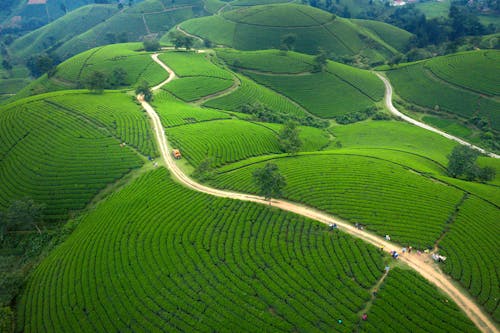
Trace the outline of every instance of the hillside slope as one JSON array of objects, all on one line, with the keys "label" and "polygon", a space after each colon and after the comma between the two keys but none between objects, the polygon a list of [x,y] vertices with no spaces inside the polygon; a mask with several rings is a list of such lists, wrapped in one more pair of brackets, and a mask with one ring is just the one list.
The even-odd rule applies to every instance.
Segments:
[{"label": "hillside slope", "polygon": [[[226,12],[218,15],[190,20],[180,24],[181,28],[191,33],[206,38],[217,44],[221,44],[242,50],[254,50],[276,48],[280,48],[284,37],[291,34],[297,37],[293,47],[296,51],[315,55],[320,47],[326,50],[334,58],[352,62],[375,63],[380,63],[402,50],[412,35],[405,31],[380,22],[375,22],[368,24],[362,21],[352,20],[336,17],[329,13],[309,6],[290,4],[270,5],[247,7]],[[390,31],[390,35],[400,35],[383,40],[378,34],[383,30]]]}]

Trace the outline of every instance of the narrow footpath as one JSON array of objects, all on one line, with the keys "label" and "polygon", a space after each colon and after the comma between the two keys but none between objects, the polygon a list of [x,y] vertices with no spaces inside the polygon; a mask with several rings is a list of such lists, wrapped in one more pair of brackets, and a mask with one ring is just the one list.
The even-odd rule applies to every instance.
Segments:
[{"label": "narrow footpath", "polygon": [[463,145],[468,146],[480,152],[493,158],[500,158],[500,156],[492,152],[489,152],[464,140],[435,128],[424,123],[418,121],[410,117],[405,115],[401,112],[395,108],[392,102],[393,89],[388,79],[379,73],[375,73],[383,82],[385,86],[385,103],[390,112],[405,121],[422,128],[431,131],[451,140],[455,141]]},{"label": "narrow footpath", "polygon": [[[198,183],[189,177],[178,167],[170,153],[165,132],[158,115],[149,103],[144,100],[143,96],[137,96],[140,103],[151,119],[155,136],[162,158],[171,174],[185,186],[193,190],[214,196],[258,203],[268,205],[306,217],[329,225],[336,223],[340,230],[369,243],[388,252],[392,250],[400,250],[400,245],[390,242],[379,236],[364,230],[360,230],[348,222],[339,219],[318,210],[295,203],[283,200],[274,200],[268,201],[260,196],[216,189]],[[499,332],[495,325],[488,315],[473,301],[471,296],[464,290],[456,285],[454,281],[440,270],[439,266],[433,262],[429,255],[403,254],[399,259],[419,273],[430,282],[439,288],[453,300],[475,324],[483,332],[487,333]],[[161,84],[152,89],[157,90],[172,80],[175,76],[174,72],[158,59],[158,55],[154,54],[152,59],[169,72],[169,78]]]}]

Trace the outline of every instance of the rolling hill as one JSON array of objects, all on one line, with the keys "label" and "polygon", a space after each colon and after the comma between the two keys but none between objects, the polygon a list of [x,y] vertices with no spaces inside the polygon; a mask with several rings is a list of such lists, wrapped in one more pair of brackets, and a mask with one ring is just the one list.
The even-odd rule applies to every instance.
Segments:
[{"label": "rolling hill", "polygon": [[[406,101],[420,107],[427,112],[444,118],[449,121],[441,121],[430,116],[422,118],[435,126],[443,126],[448,130],[453,129],[452,124],[455,123],[475,126],[484,132],[490,131],[497,134],[500,130],[500,94],[498,77],[500,77],[500,52],[492,49],[487,51],[473,51],[454,54],[412,64],[404,64],[386,72],[394,87],[397,94]],[[471,131],[459,130],[458,134],[470,139],[480,141],[478,137]],[[482,141],[495,149],[499,149],[494,135],[491,139],[486,138]]]},{"label": "rolling hill", "polygon": [[[367,24],[363,21],[351,20],[333,16],[329,13],[312,7],[293,4],[277,4],[260,6],[244,7],[212,16],[190,20],[180,24],[181,28],[193,34],[210,40],[216,44],[220,44],[242,50],[252,50],[280,48],[283,37],[291,34],[295,35],[294,51],[315,55],[320,47],[326,50],[335,59],[345,59],[345,61],[367,63],[382,63],[390,57],[401,52],[411,36],[410,33],[383,23],[375,22]],[[382,39],[379,35],[382,30],[390,33],[386,39]]]}]

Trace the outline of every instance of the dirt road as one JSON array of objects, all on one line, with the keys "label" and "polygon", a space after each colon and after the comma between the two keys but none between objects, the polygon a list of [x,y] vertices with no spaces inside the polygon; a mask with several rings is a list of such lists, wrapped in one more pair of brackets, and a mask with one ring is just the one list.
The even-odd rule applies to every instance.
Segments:
[{"label": "dirt road", "polygon": [[[223,198],[228,198],[268,205],[316,220],[326,224],[337,224],[340,230],[365,241],[379,248],[383,247],[385,251],[400,250],[400,245],[390,242],[379,236],[369,232],[358,229],[349,223],[317,210],[295,203],[283,200],[274,200],[270,202],[259,196],[216,189],[198,183],[186,175],[177,165],[170,152],[164,130],[159,117],[153,108],[142,97],[137,96],[142,106],[152,120],[154,133],[163,159],[168,169],[175,178],[187,187],[193,190]],[[406,254],[400,256],[400,260],[404,262],[441,290],[460,307],[482,332],[498,332],[494,323],[471,299],[467,292],[457,286],[432,260],[429,255]],[[153,55],[153,59],[169,72],[170,77],[163,84],[168,83],[176,74],[159,60],[157,55]],[[153,89],[161,88],[161,84]]]},{"label": "dirt road", "polygon": [[379,73],[374,73],[384,82],[385,88],[385,103],[390,112],[404,120],[412,124],[422,128],[436,133],[449,139],[470,147],[482,153],[494,158],[500,158],[500,155],[487,151],[477,146],[471,144],[459,138],[442,131],[426,124],[418,121],[410,117],[405,115],[395,108],[392,102],[393,89],[388,79]]}]

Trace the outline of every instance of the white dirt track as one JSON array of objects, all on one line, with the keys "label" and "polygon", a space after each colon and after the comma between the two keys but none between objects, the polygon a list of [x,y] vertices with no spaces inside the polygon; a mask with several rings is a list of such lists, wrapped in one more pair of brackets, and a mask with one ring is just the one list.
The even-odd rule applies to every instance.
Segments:
[{"label": "white dirt track", "polygon": [[[259,196],[216,189],[198,183],[186,175],[177,165],[170,152],[165,132],[158,115],[149,103],[144,100],[142,96],[137,96],[140,103],[151,119],[155,136],[162,158],[171,174],[185,186],[193,190],[214,196],[258,203],[268,205],[304,216],[326,224],[336,223],[341,231],[363,240],[379,248],[383,247],[384,251],[399,250],[401,246],[388,241],[381,237],[372,233],[358,229],[349,223],[312,208],[284,200],[274,200],[270,202]],[[473,301],[469,295],[445,274],[441,271],[438,265],[434,264],[429,255],[403,254],[399,259],[419,273],[430,282],[440,289],[461,308],[482,332],[498,332],[497,328],[489,316]],[[153,59],[169,73],[169,79],[152,89],[157,90],[169,82],[175,77],[175,73],[166,65],[158,59],[158,54],[153,54]]]}]

